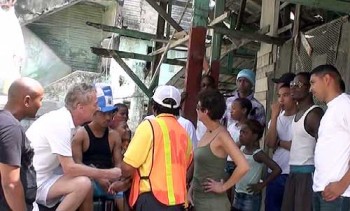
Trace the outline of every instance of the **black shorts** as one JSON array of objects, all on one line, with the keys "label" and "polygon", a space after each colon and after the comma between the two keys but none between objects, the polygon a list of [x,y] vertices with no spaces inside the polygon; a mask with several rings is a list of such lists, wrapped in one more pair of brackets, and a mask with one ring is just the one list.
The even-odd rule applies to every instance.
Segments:
[{"label": "black shorts", "polygon": [[155,198],[152,192],[148,192],[140,194],[136,202],[135,211],[146,211],[155,210],[170,211],[182,211],[184,210],[184,206],[183,204],[179,205],[168,206],[161,203]]},{"label": "black shorts", "polygon": [[312,188],[313,182],[312,173],[290,173],[287,179],[285,186],[282,205],[282,211],[312,211],[313,192]]}]

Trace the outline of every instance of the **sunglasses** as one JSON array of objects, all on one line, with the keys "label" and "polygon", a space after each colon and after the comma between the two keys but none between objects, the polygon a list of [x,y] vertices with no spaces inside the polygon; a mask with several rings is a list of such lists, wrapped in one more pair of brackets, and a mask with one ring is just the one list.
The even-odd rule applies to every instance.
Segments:
[{"label": "sunglasses", "polygon": [[291,81],[290,84],[291,89],[292,87],[296,87],[300,88],[306,85],[310,85],[309,84],[305,84],[299,81]]}]

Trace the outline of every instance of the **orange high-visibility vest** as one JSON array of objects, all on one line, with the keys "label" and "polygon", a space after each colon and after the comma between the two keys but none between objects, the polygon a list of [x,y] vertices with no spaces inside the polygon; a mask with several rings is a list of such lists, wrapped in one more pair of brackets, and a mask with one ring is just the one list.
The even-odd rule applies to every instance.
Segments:
[{"label": "orange high-visibility vest", "polygon": [[133,178],[129,200],[129,204],[133,207],[135,204],[140,193],[140,180],[144,179],[149,181],[152,193],[159,202],[168,206],[183,204],[185,203],[187,195],[186,182],[186,176],[187,170],[192,160],[192,143],[186,131],[177,121],[175,117],[171,115],[172,116],[158,117],[153,120],[149,120],[153,131],[153,147],[151,155],[152,157],[152,163],[149,175],[141,175],[138,170],[134,173]]}]

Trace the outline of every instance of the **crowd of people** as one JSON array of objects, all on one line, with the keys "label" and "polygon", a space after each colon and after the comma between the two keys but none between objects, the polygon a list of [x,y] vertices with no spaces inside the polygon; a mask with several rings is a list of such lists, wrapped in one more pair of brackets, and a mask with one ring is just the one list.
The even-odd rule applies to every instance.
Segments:
[{"label": "crowd of people", "polygon": [[[44,90],[40,83],[31,78],[20,78],[11,84],[8,94],[8,102],[0,113],[0,174],[1,178],[0,197],[0,210],[32,210],[35,201],[40,209],[69,210],[93,210],[94,199],[102,197],[111,201],[119,211],[167,210],[226,211],[230,210],[245,211],[259,211],[263,205],[266,211],[327,211],[350,210],[350,169],[350,96],[345,93],[345,84],[338,70],[333,65],[320,65],[310,72],[286,73],[272,81],[276,84],[277,101],[271,104],[270,120],[266,122],[266,110],[254,96],[255,74],[252,70],[242,69],[237,76],[237,90],[226,98],[215,86],[215,80],[209,75],[203,76],[199,96],[188,96],[173,86],[164,85],[156,88],[151,101],[153,114],[145,117],[133,134],[128,126],[128,107],[124,104],[113,104],[113,97],[110,85],[91,85],[84,83],[74,85],[67,91],[64,107],[47,113],[38,118],[25,133],[19,122],[25,118],[34,118],[42,103]],[[181,115],[181,107],[185,97],[199,97],[196,109],[198,118],[197,127]],[[314,98],[326,105],[327,109],[314,103]],[[265,151],[264,145],[271,149],[272,155]]]}]

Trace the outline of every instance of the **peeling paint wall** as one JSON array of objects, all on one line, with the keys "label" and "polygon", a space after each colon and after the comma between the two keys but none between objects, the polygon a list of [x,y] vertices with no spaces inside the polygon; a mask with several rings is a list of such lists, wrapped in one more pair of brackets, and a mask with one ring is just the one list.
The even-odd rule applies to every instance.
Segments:
[{"label": "peeling paint wall", "polygon": [[16,12],[21,23],[25,24],[34,20],[45,14],[49,14],[54,11],[65,7],[80,1],[82,0],[28,0],[17,0],[16,7]]},{"label": "peeling paint wall", "polygon": [[34,78],[40,82],[44,86],[45,86],[71,73],[71,67],[66,64],[56,55],[54,51],[47,46],[44,42],[26,27],[22,27],[23,34],[24,36],[26,56],[24,61],[23,67],[21,70],[21,75],[30,77]]},{"label": "peeling paint wall", "polygon": [[72,67],[73,70],[80,70],[96,72],[100,61],[99,57],[91,53],[90,47],[95,46],[99,46],[105,34],[100,30],[90,27],[85,24],[86,21],[101,23],[103,19],[104,7],[98,5],[76,4],[71,7],[58,12],[52,15],[43,18],[33,23],[28,25],[28,28],[34,32],[39,37],[67,64]]}]

